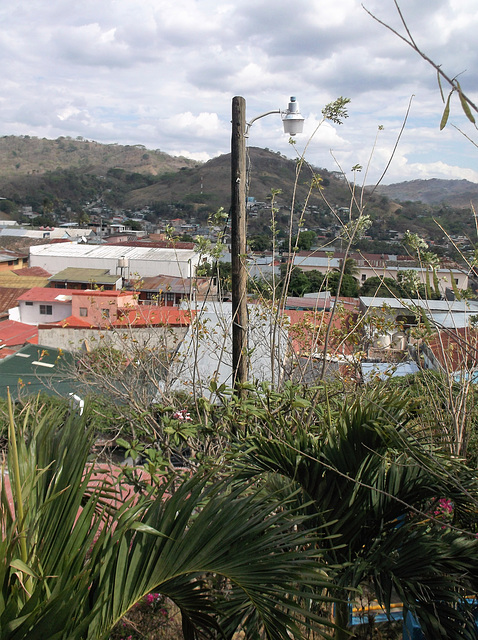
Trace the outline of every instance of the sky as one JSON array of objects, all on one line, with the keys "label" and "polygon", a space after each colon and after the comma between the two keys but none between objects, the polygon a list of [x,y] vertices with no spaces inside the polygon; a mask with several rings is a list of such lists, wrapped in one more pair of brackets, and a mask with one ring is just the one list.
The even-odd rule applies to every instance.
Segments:
[{"label": "sky", "polygon": [[[467,179],[478,183],[478,150],[467,138],[477,133],[463,115],[456,94],[452,98],[449,125],[441,132],[439,128],[443,106],[435,70],[400,39],[368,15],[359,0],[182,0],[81,0],[2,0],[0,42],[0,135],[27,135],[54,139],[62,136],[81,137],[103,143],[135,144],[202,161],[230,151],[232,96],[244,96],[248,120],[270,110],[286,109],[290,96],[296,96],[305,120],[304,131],[292,146],[283,131],[278,113],[260,119],[251,127],[248,145],[276,150],[289,158],[304,154],[310,164],[356,177],[358,183],[373,184],[384,174],[383,183],[435,178]],[[400,0],[400,7],[416,43],[451,77],[459,74],[462,89],[478,102],[478,70],[478,8],[475,0]],[[404,33],[394,0],[363,0],[363,5],[378,18]],[[340,96],[349,97],[348,118],[340,125],[322,121],[322,107]],[[395,153],[394,149],[411,101],[410,112]],[[361,171],[350,172],[359,164]]]}]

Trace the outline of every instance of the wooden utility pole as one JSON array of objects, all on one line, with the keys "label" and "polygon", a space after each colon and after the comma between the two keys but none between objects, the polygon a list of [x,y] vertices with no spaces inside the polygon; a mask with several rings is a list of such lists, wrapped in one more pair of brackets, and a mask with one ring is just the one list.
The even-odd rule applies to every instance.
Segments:
[{"label": "wooden utility pole", "polygon": [[232,352],[233,384],[242,398],[247,393],[240,387],[248,378],[247,329],[248,322],[247,305],[246,235],[246,127],[245,110],[246,106],[244,98],[236,96],[232,102],[231,172],[231,252],[232,274]]}]

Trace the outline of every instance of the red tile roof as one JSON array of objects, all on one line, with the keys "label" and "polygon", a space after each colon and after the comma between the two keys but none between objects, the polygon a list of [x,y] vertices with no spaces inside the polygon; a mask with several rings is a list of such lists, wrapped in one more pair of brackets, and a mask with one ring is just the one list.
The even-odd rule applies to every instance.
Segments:
[{"label": "red tile roof", "polygon": [[50,329],[55,327],[70,328],[88,328],[105,330],[109,328],[134,327],[167,326],[181,326],[186,327],[191,324],[191,319],[195,312],[180,310],[175,307],[163,307],[143,305],[125,309],[119,309],[122,313],[122,317],[106,326],[102,323],[101,327],[92,323],[86,319],[72,315],[58,322],[39,325],[40,329]]},{"label": "red tile roof", "polygon": [[52,302],[50,301],[62,302],[71,304],[71,295],[78,292],[72,289],[63,289],[47,288],[35,287],[18,297],[18,300],[24,301],[45,302]]},{"label": "red tile roof", "polygon": [[457,372],[467,369],[476,369],[478,366],[478,330],[469,328],[452,328],[440,332],[431,337],[426,344],[442,367],[447,371]]},{"label": "red tile roof", "polygon": [[[325,335],[331,315],[329,311],[322,310],[314,311],[292,310],[285,310],[284,313],[290,320],[289,334],[294,352],[301,355],[310,355],[322,350],[324,343]],[[332,322],[332,327],[329,336],[329,354],[351,355],[353,349],[346,339],[348,325],[352,318],[352,314],[346,312],[346,315],[336,314]]]},{"label": "red tile roof", "polygon": [[42,329],[48,328],[59,327],[65,328],[69,327],[74,328],[91,328],[95,326],[83,318],[78,317],[71,315],[57,322],[42,324],[38,327]]},{"label": "red tile roof", "polygon": [[38,331],[36,326],[22,323],[11,320],[7,320],[0,323],[0,345],[14,346],[21,345],[28,341],[34,340],[38,335]]},{"label": "red tile roof", "polygon": [[182,310],[175,307],[168,307],[148,305],[141,305],[133,309],[123,309],[123,316],[113,323],[114,327],[129,326],[149,326],[153,325],[168,326],[189,326],[191,323],[191,319],[194,312]]},{"label": "red tile roof", "polygon": [[42,277],[49,278],[52,274],[40,267],[25,267],[27,268],[16,269],[10,272],[13,274],[19,276],[30,277]]}]

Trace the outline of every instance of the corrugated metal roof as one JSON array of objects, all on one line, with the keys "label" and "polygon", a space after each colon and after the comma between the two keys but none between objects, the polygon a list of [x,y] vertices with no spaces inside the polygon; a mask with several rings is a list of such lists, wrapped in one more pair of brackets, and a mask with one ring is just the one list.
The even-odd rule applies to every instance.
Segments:
[{"label": "corrugated metal roof", "polygon": [[48,277],[28,276],[18,277],[9,273],[5,275],[0,274],[0,288],[5,288],[28,289],[35,287],[39,288],[48,286]]},{"label": "corrugated metal roof", "polygon": [[1,248],[0,251],[0,262],[7,262],[18,259],[28,257],[28,255],[23,252],[19,252]]},{"label": "corrugated metal roof", "polygon": [[13,399],[42,392],[51,395],[59,394],[64,397],[73,392],[78,392],[78,385],[74,380],[70,383],[65,381],[69,376],[67,372],[71,370],[75,358],[71,353],[57,349],[30,344],[0,361],[0,396],[5,398],[9,388]]},{"label": "corrugated metal roof", "polygon": [[11,308],[18,306],[18,297],[26,293],[30,289],[16,288],[8,288],[0,287],[0,313],[3,313],[7,311]]},{"label": "corrugated metal roof", "polygon": [[469,300],[467,301],[459,301],[412,299],[404,299],[365,296],[360,298],[360,302],[366,307],[379,308],[386,306],[392,309],[405,309],[422,308],[426,311],[457,312],[462,313],[467,312],[478,313],[478,302]]},{"label": "corrugated metal roof", "polygon": [[23,267],[25,268],[16,269],[9,271],[1,272],[1,275],[5,274],[9,274],[22,277],[35,277],[48,278],[52,275],[47,271],[40,267]]},{"label": "corrugated metal roof", "polygon": [[64,281],[77,282],[92,282],[110,284],[117,282],[120,277],[119,275],[110,275],[109,269],[80,268],[78,267],[69,267],[57,273],[49,278],[50,282]]},{"label": "corrugated metal roof", "polygon": [[123,257],[132,260],[148,260],[177,261],[186,262],[197,254],[194,250],[183,249],[152,248],[106,245],[90,245],[71,243],[62,243],[58,244],[39,245],[30,247],[30,255],[46,255],[56,257],[79,257],[119,259]]}]

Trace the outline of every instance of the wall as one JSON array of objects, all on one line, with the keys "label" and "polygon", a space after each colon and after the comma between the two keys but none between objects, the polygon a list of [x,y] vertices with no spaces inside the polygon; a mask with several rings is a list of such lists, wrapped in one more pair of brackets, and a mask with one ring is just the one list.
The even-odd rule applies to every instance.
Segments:
[{"label": "wall", "polygon": [[102,346],[111,346],[133,357],[135,353],[141,350],[164,347],[169,351],[174,350],[183,339],[189,327],[156,327],[116,329],[107,329],[101,330],[85,328],[79,329],[66,327],[66,328],[57,327],[49,328],[40,327],[38,333],[39,344],[46,347],[53,347],[75,352],[84,351],[85,343],[92,349]]}]

